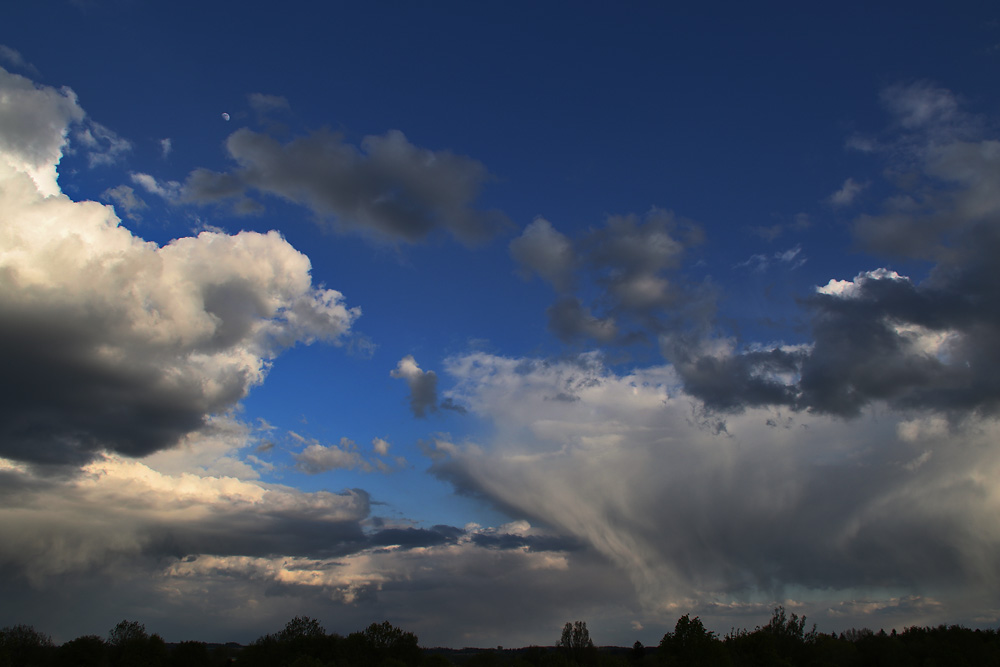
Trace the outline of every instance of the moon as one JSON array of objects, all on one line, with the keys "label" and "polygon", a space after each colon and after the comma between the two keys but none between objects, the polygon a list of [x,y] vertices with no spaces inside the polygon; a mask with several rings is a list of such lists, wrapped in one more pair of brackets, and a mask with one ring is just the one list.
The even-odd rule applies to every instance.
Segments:
[{"label": "moon", "polygon": [[224,112],[221,115],[221,116],[224,121],[228,121],[230,120],[230,116],[228,113]]}]

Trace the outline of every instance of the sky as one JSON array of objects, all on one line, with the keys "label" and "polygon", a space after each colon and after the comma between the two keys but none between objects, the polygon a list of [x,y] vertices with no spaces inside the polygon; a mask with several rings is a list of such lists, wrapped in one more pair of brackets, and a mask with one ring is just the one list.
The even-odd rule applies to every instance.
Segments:
[{"label": "sky", "polygon": [[385,620],[416,634],[424,646],[552,645],[567,621],[584,620],[597,645],[654,645],[686,613],[718,632],[763,625],[779,603],[824,631],[952,623],[996,629],[1000,618],[1000,109],[1000,9],[993,3],[563,3],[267,3],[255,1],[44,0],[5,7],[0,40],[0,626],[27,623],[63,642],[135,619],[167,640],[250,641],[302,614],[343,635]]}]

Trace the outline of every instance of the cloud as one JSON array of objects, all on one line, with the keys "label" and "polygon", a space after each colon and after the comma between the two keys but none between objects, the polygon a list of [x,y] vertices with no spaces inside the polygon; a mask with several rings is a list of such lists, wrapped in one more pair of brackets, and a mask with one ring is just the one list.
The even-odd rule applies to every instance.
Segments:
[{"label": "cloud", "polygon": [[0,99],[0,154],[5,164],[14,170],[29,175],[42,195],[59,194],[56,167],[61,158],[69,126],[73,123],[82,121],[85,116],[83,109],[78,105],[76,96],[69,88],[57,89],[37,85],[25,78],[0,69],[0,89],[5,93]]},{"label": "cloud", "polygon": [[147,192],[158,196],[168,201],[177,201],[181,195],[181,184],[175,181],[160,181],[151,175],[144,173],[132,173],[130,177],[133,183],[140,186]]},{"label": "cloud", "polygon": [[172,140],[169,138],[165,138],[160,140],[160,144],[161,152],[163,158],[167,158],[172,151]]},{"label": "cloud", "polygon": [[384,439],[375,437],[372,442],[373,449],[376,454],[380,456],[387,456],[390,448],[391,444]]},{"label": "cloud", "polygon": [[75,139],[78,145],[82,145],[88,151],[88,163],[90,167],[113,164],[119,160],[124,153],[128,152],[133,148],[131,143],[106,127],[91,120],[87,120],[84,126],[78,128],[75,134]]},{"label": "cloud", "polygon": [[[520,591],[528,589],[544,594],[537,603],[505,624],[505,640],[536,643],[547,636],[544,618],[583,608],[597,608],[622,590],[622,579],[580,544],[521,521],[493,528],[436,525],[431,527],[387,526],[370,515],[373,502],[363,490],[307,492],[276,484],[179,471],[167,474],[142,462],[108,454],[92,461],[76,476],[45,476],[0,458],[0,530],[13,537],[0,543],[0,587],[9,611],[26,623],[44,617],[44,628],[64,641],[85,632],[104,632],[123,616],[145,615],[150,628],[171,638],[249,641],[280,626],[294,615],[313,615],[339,627],[362,628],[366,618],[388,618],[432,644],[496,642],[496,624],[524,603]],[[218,443],[192,438],[189,446],[195,453],[222,452]],[[464,619],[460,630],[443,620],[458,616]],[[65,599],[60,614],[51,614],[56,599]],[[158,466],[173,452],[156,454]],[[579,587],[580,575],[593,582]],[[147,616],[153,605],[160,612]]]},{"label": "cloud", "polygon": [[287,99],[281,96],[271,95],[260,93],[252,93],[248,95],[248,101],[252,109],[259,115],[265,115],[277,111],[286,111],[291,109]]},{"label": "cloud", "polygon": [[218,556],[265,557],[276,553],[318,557],[338,555],[357,549],[364,540],[360,523],[370,512],[367,493],[356,490],[339,493],[299,491],[289,487],[227,477],[204,477],[186,473],[174,476],[163,474],[140,462],[106,454],[86,465],[73,478],[8,475],[6,480],[22,497],[14,504],[9,493],[0,514],[3,530],[11,536],[0,549],[0,560],[6,568],[14,567],[40,588],[51,578],[69,574],[100,573],[132,561],[184,558],[193,554],[214,554]]},{"label": "cloud", "polygon": [[661,338],[665,355],[674,361],[688,391],[714,409],[733,410],[767,404],[857,418],[871,404],[882,403],[899,410],[927,410],[959,419],[968,415],[994,415],[1000,406],[1000,356],[993,341],[1000,337],[1000,273],[995,260],[1000,250],[1000,195],[995,185],[1000,179],[1000,141],[983,136],[982,123],[963,112],[955,97],[945,90],[924,83],[889,87],[882,97],[902,135],[895,141],[896,149],[884,149],[893,173],[906,173],[908,177],[893,179],[897,190],[882,203],[882,213],[859,215],[852,228],[859,245],[872,253],[930,262],[930,271],[919,281],[882,267],[863,272],[852,279],[833,279],[802,300],[811,320],[812,342],[788,356],[781,343],[731,350],[726,358],[702,354],[703,339]]},{"label": "cloud", "polygon": [[24,59],[21,53],[14,49],[5,45],[0,44],[0,61],[1,61],[15,68],[26,72],[34,76],[41,75],[36,67]]},{"label": "cloud", "polygon": [[316,474],[338,469],[357,469],[372,470],[371,465],[363,460],[357,449],[357,444],[345,437],[341,439],[339,445],[323,445],[317,442],[312,442],[302,451],[293,455],[297,469],[308,474]]},{"label": "cloud", "polygon": [[545,218],[538,217],[524,229],[523,234],[509,243],[511,256],[520,264],[522,276],[527,278],[534,272],[551,283],[557,291],[562,292],[570,290],[573,284],[573,273],[576,267],[576,258],[571,242],[566,236],[555,230]]},{"label": "cloud", "polygon": [[558,337],[565,342],[572,342],[578,339],[592,339],[602,343],[609,343],[614,341],[619,333],[613,317],[601,318],[596,317],[574,297],[568,297],[559,300],[547,309],[550,330]]},{"label": "cloud", "polygon": [[813,224],[808,214],[804,213],[799,213],[794,216],[792,221],[787,223],[781,222],[768,226],[755,226],[748,229],[751,233],[770,242],[774,241],[787,231],[802,231],[808,228]]},{"label": "cloud", "polygon": [[[636,331],[627,331],[626,326],[655,331],[668,326],[669,312],[679,313],[704,300],[707,295],[685,285],[675,277],[687,249],[702,241],[701,227],[668,211],[654,208],[644,216],[626,215],[609,216],[602,228],[592,229],[573,242],[543,219],[536,219],[509,247],[524,274],[536,273],[551,283],[560,294],[547,311],[550,330],[565,342],[591,339],[603,343],[634,340]],[[591,307],[582,296],[592,294],[595,285],[598,293]]]},{"label": "cloud", "polygon": [[899,83],[886,87],[882,92],[880,97],[883,104],[902,128],[912,130],[933,126],[938,127],[948,125],[962,116],[957,99],[951,92],[925,80],[908,84]]},{"label": "cloud", "polygon": [[405,380],[410,390],[410,407],[415,417],[421,418],[426,417],[428,412],[437,411],[437,375],[432,371],[423,371],[417,364],[412,355],[407,355],[399,361],[396,368],[389,373],[391,377]]},{"label": "cloud", "polygon": [[210,415],[230,410],[266,373],[272,358],[294,342],[341,341],[361,312],[345,307],[341,293],[312,286],[309,260],[275,232],[228,235],[208,231],[161,246],[141,240],[122,227],[112,208],[95,202],[75,202],[59,192],[55,174],[70,123],[85,117],[71,92],[36,86],[22,78],[0,71],[0,215],[6,222],[0,230],[0,318],[9,323],[0,334],[6,381],[0,408],[0,457],[37,462],[84,462],[103,449],[138,456],[176,445],[184,436],[205,426]]},{"label": "cloud", "polygon": [[331,220],[338,231],[362,233],[387,242],[419,242],[438,230],[446,231],[466,244],[484,242],[510,223],[499,211],[482,211],[473,207],[483,185],[491,178],[484,165],[474,159],[444,151],[433,151],[412,145],[399,130],[364,137],[359,148],[345,142],[342,136],[324,129],[282,144],[270,136],[243,128],[231,134],[226,143],[229,155],[239,166],[227,174],[201,169],[192,172],[185,183],[184,194],[189,201],[206,202],[245,198],[250,190],[275,195],[310,209],[322,220]]},{"label": "cloud", "polygon": [[133,220],[140,221],[141,219],[140,211],[147,208],[147,204],[142,199],[136,195],[134,190],[130,187],[126,185],[120,185],[104,191],[101,196],[106,199],[110,199],[120,207],[126,216]]},{"label": "cloud", "polygon": [[646,311],[671,305],[677,295],[671,282],[663,275],[665,271],[678,268],[685,250],[701,240],[701,230],[697,225],[678,218],[670,211],[654,209],[641,220],[635,216],[609,216],[605,227],[594,231],[582,243],[588,255],[588,260],[597,272],[597,279],[618,302],[620,308],[632,311]]},{"label": "cloud", "polygon": [[[884,413],[860,422],[767,408],[746,409],[719,431],[704,421],[693,398],[683,391],[674,368],[662,366],[615,373],[592,354],[564,361],[500,357],[478,353],[449,359],[445,366],[457,385],[448,394],[494,425],[492,433],[475,443],[436,442],[433,471],[461,492],[486,500],[508,515],[549,527],[602,553],[632,578],[636,592],[650,609],[680,600],[686,610],[708,603],[764,595],[780,600],[791,590],[856,599],[858,589],[882,600],[901,590],[948,589],[958,600],[1000,587],[998,532],[991,518],[1000,504],[992,479],[1000,463],[993,441],[1000,433],[997,421],[984,420],[962,426],[912,423]],[[551,402],[560,393],[572,393],[578,400]]]},{"label": "cloud", "polygon": [[827,199],[833,206],[840,207],[850,206],[854,202],[858,195],[868,187],[868,183],[859,183],[848,177],[840,188]]},{"label": "cloud", "polygon": [[776,252],[771,255],[759,254],[755,254],[746,260],[735,265],[734,268],[746,268],[755,273],[764,273],[769,269],[774,259],[783,264],[791,264],[790,270],[794,270],[805,264],[807,260],[801,256],[802,249],[800,244],[781,252]]}]

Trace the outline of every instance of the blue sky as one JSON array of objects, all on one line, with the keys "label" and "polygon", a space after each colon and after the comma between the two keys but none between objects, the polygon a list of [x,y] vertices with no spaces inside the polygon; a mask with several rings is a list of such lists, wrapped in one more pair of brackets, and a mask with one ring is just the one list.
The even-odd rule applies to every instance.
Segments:
[{"label": "blue sky", "polygon": [[344,634],[384,619],[416,632],[425,646],[551,644],[565,621],[585,619],[598,644],[654,643],[686,612],[718,631],[764,623],[775,603],[806,616],[823,630],[947,623],[996,627],[1000,501],[995,337],[1000,279],[993,264],[1000,218],[997,69],[1000,62],[1000,15],[987,3],[850,3],[824,9],[799,4],[617,7],[595,3],[376,3],[318,8],[313,3],[46,1],[7,7],[0,37],[2,353],[8,368],[0,438],[1,624],[30,623],[64,641],[134,617],[170,640],[248,641],[303,613]]}]

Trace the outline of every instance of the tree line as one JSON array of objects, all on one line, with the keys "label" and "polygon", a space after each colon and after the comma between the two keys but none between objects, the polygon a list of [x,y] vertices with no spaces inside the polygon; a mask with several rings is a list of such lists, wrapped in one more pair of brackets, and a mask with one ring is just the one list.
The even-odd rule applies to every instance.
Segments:
[{"label": "tree line", "polygon": [[584,622],[567,623],[553,647],[532,646],[518,649],[444,649],[420,648],[417,636],[385,622],[372,624],[364,630],[343,636],[327,632],[315,618],[295,617],[280,631],[262,636],[245,646],[188,641],[169,645],[159,635],[147,633],[141,622],[122,620],[105,637],[86,635],[56,646],[48,636],[28,625],[0,628],[0,667],[221,667],[227,665],[254,667],[495,667],[774,667],[869,667],[1000,666],[1000,635],[994,630],[973,630],[959,626],[911,627],[899,633],[853,629],[837,634],[817,633],[815,626],[807,630],[805,617],[789,614],[779,605],[766,625],[721,636],[706,629],[698,616],[683,615],[655,647],[644,647],[640,641],[629,647],[596,647]]}]

